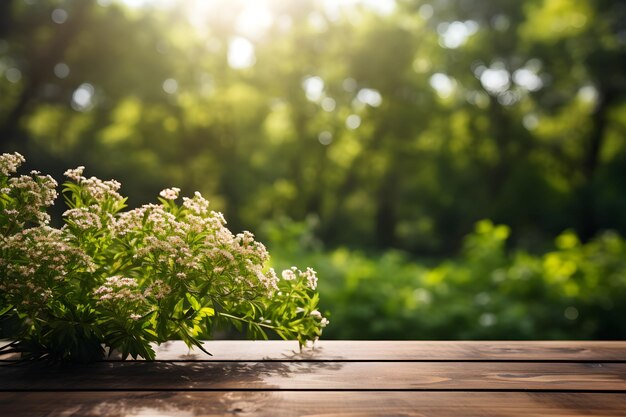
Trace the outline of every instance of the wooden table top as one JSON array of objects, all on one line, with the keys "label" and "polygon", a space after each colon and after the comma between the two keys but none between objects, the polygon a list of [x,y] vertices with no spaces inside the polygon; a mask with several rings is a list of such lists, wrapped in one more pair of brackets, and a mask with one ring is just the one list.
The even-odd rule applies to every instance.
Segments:
[{"label": "wooden table top", "polygon": [[299,351],[296,341],[211,341],[204,344],[213,356],[197,351],[190,351],[180,342],[165,343],[157,348],[157,362],[109,360],[78,367],[50,367],[40,363],[27,364],[6,359],[0,361],[0,416],[185,416],[345,416],[531,416],[546,415],[575,416],[579,415],[626,416],[626,342],[556,341],[519,342],[421,341],[318,341],[314,347]]}]

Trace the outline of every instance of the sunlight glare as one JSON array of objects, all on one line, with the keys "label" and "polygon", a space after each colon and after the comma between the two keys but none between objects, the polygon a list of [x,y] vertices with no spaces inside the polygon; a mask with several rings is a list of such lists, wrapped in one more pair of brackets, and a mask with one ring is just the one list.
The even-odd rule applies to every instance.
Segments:
[{"label": "sunlight glare", "polygon": [[396,9],[396,0],[319,0],[322,4],[325,12],[330,19],[334,20],[338,19],[341,14],[342,9],[347,8],[353,8],[361,6],[374,12],[380,15],[391,15]]},{"label": "sunlight glare", "polygon": [[267,5],[264,1],[248,1],[247,4],[238,16],[235,24],[235,28],[239,34],[252,38],[260,38],[271,27],[274,22],[274,17]]},{"label": "sunlight glare", "polygon": [[308,100],[316,102],[322,99],[324,92],[325,84],[323,80],[318,76],[308,76],[303,80],[302,85],[306,96]]},{"label": "sunlight glare", "polygon": [[435,73],[430,77],[429,82],[431,86],[441,98],[447,98],[451,96],[454,92],[455,88],[455,83],[454,79],[445,74],[441,73]]},{"label": "sunlight glare", "polygon": [[248,39],[241,37],[234,37],[229,41],[228,54],[228,63],[231,68],[236,69],[242,69],[252,67],[256,62],[255,49],[253,44]]},{"label": "sunlight glare", "polygon": [[484,88],[491,93],[498,93],[506,91],[510,86],[510,73],[506,69],[498,67],[487,68],[482,72],[479,79]]},{"label": "sunlight glare", "polygon": [[[234,24],[237,34],[252,39],[262,37],[267,30],[274,25],[279,25],[285,21],[281,21],[280,16],[275,16],[272,9],[277,9],[272,6],[282,4],[276,0],[98,0],[99,5],[106,6],[115,1],[128,7],[136,9],[140,8],[151,7],[162,9],[183,8],[191,24],[201,31],[206,27],[207,18],[217,11],[230,10],[238,14]],[[397,8],[396,0],[314,0],[314,2],[320,4],[327,18],[333,21],[337,20],[345,10],[362,8],[383,16],[392,14]]]},{"label": "sunlight glare", "polygon": [[441,37],[439,42],[442,47],[450,49],[454,49],[458,48],[466,43],[469,37],[476,33],[478,31],[479,27],[478,23],[472,20],[469,20],[464,22],[460,21],[455,21],[451,23],[445,22],[438,24],[437,31]]},{"label": "sunlight glare", "polygon": [[357,98],[361,103],[366,104],[372,107],[377,107],[381,105],[382,101],[382,97],[378,90],[369,88],[364,88],[360,90],[357,95]]}]

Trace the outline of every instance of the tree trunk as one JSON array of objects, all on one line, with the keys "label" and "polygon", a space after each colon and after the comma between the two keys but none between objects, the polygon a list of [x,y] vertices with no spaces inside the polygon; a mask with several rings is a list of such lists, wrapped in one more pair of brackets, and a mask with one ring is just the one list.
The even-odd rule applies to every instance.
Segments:
[{"label": "tree trunk", "polygon": [[595,198],[594,181],[599,164],[601,151],[604,141],[608,125],[607,114],[611,104],[615,99],[615,95],[608,90],[599,91],[599,97],[597,105],[592,115],[592,127],[587,145],[585,151],[585,155],[582,168],[583,172],[584,180],[579,196],[581,209],[580,228],[579,232],[582,240],[586,241],[590,239],[597,233],[598,229],[597,217],[595,205]]},{"label": "tree trunk", "polygon": [[0,3],[0,38],[4,38],[11,31],[12,21],[11,19],[14,0],[2,0]]},{"label": "tree trunk", "polygon": [[377,205],[375,222],[376,245],[380,248],[388,248],[393,247],[396,243],[397,213],[396,214],[397,180],[396,170],[392,167],[386,174],[381,184],[377,194]]}]

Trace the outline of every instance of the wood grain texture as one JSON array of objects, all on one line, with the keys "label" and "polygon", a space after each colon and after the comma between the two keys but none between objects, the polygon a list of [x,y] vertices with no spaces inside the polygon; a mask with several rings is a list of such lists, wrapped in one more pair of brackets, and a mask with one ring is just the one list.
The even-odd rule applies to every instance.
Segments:
[{"label": "wood grain texture", "polygon": [[[620,341],[340,341],[326,340],[318,341],[313,347],[309,346],[300,350],[296,341],[281,341],[206,341],[203,346],[214,355],[210,356],[199,350],[191,350],[181,341],[173,341],[154,346],[158,360],[256,361],[271,360],[287,361],[312,360],[328,361],[333,360],[345,361],[354,360],[358,361],[369,360],[425,361],[434,360],[469,361],[626,361],[626,341]],[[0,355],[0,360],[16,359],[16,356]],[[0,340],[0,346],[8,342]]]},{"label": "wood grain texture", "polygon": [[0,390],[81,390],[139,390],[143,389],[176,390],[227,390],[231,389],[295,390],[354,390],[358,389],[379,390],[512,390],[557,390],[626,391],[626,363],[550,363],[478,362],[453,363],[445,362],[160,362],[140,362],[104,362],[77,368],[57,368],[43,367],[39,364],[27,365],[0,365]]},{"label": "wood grain texture", "polygon": [[209,341],[204,343],[204,347],[213,354],[212,358],[199,350],[190,350],[180,341],[166,343],[155,347],[158,360],[222,360],[245,361],[278,360],[396,360],[404,361],[419,360],[437,360],[482,361],[489,360],[516,361],[551,360],[574,361],[626,361],[626,342],[562,341],[557,342],[547,341],[543,342],[463,341],[444,342],[426,341],[360,341],[320,340],[312,347],[305,347],[301,352],[296,341],[272,340],[274,341]]},{"label": "wood grain texture", "polygon": [[284,391],[262,392],[227,392],[122,392],[38,393],[0,393],[0,415],[15,417],[66,417],[71,416],[94,417],[167,416],[176,417],[215,416],[258,416],[276,417],[299,416],[320,417],[327,416],[352,417],[375,416],[428,416],[435,417],[480,416],[617,416],[626,416],[626,394],[512,393],[422,392],[294,392]]},{"label": "wood grain texture", "polygon": [[616,341],[517,341],[513,342],[505,341],[344,341],[320,340],[312,347],[305,347],[301,352],[296,341],[206,341],[203,346],[214,355],[211,357],[198,350],[190,350],[180,341],[166,343],[155,347],[158,360],[226,360],[241,361],[286,360],[294,361],[301,360],[396,360],[400,361],[425,360],[492,361],[496,360],[509,361],[521,360],[526,361],[538,360],[547,361],[626,361],[626,342]]},{"label": "wood grain texture", "polygon": [[54,367],[39,363],[0,361],[0,416],[75,416],[98,417],[162,416],[181,417],[204,416],[337,416],[350,417],[373,416],[604,416],[626,416],[626,342],[462,342],[324,341],[300,351],[296,342],[274,341],[211,341],[204,344],[214,357],[188,350],[180,341],[157,346],[157,362],[111,360],[80,367]]}]

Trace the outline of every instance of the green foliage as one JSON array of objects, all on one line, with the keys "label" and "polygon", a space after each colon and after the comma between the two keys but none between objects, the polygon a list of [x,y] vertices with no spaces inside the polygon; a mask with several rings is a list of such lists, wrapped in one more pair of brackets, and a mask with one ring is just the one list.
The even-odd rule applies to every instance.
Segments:
[{"label": "green foliage", "polygon": [[[561,334],[614,338],[623,334],[616,314],[619,294],[602,255],[589,253],[604,242],[606,229],[626,237],[626,2],[611,0],[322,1],[238,0],[144,2],[137,8],[122,0],[4,0],[0,2],[0,151],[28,153],[31,165],[59,177],[66,166],[88,164],[97,177],[121,179],[130,200],[114,202],[137,208],[173,181],[186,191],[198,190],[228,217],[231,230],[250,228],[282,252],[321,266],[334,280],[325,283],[324,300],[341,323],[360,324],[352,331],[342,324],[328,330],[335,336],[355,337],[364,320],[376,329],[369,337],[494,337],[557,336]],[[568,262],[560,245],[551,253],[554,237],[568,229],[581,240]],[[510,227],[509,239],[505,228],[463,241],[477,220],[487,218]],[[572,296],[578,275],[589,276],[597,261],[598,284]],[[102,262],[108,254],[97,250],[101,237],[94,231],[80,243]],[[294,219],[291,235],[262,228],[267,220]],[[489,277],[521,273],[538,278],[494,284]],[[563,283],[551,276],[543,259],[557,271],[577,270]],[[577,302],[607,286],[606,300],[588,301],[593,308]],[[44,211],[21,212],[26,225],[34,225]],[[37,207],[29,195],[20,194],[22,207]],[[315,223],[314,234],[300,231],[306,221]],[[134,241],[122,241],[124,251],[131,251]],[[232,60],[244,56],[243,66]]]},{"label": "green foliage", "polygon": [[155,353],[150,344],[176,339],[204,350],[200,340],[210,338],[215,324],[245,326],[247,335],[253,338],[267,338],[267,330],[284,338],[297,339],[301,345],[320,336],[328,321],[317,310],[318,301],[316,272],[309,268],[304,271],[294,268],[284,271],[280,280],[266,265],[270,254],[248,231],[234,236],[227,228],[221,213],[208,210],[208,202],[197,192],[193,198],[183,198],[182,205],[176,204],[179,188],[162,190],[159,205],[151,204],[124,212],[126,198],[118,194],[119,182],[82,177],[83,167],[67,171],[66,175],[71,181],[64,184],[63,193],[69,209],[64,213],[65,225],[60,229],[50,228],[45,212],[56,197],[56,182],[35,172],[28,176],[12,176],[24,159],[18,154],[3,154],[0,158],[0,242],[0,336],[14,341],[4,351],[22,352],[24,358],[89,362],[101,358],[106,352],[119,351],[123,357],[154,359]]},{"label": "green foliage", "polygon": [[545,253],[532,253],[522,250],[507,250],[506,245],[510,228],[485,220],[477,223],[474,232],[466,237],[462,257],[452,260],[414,260],[401,252],[388,251],[381,255],[373,255],[343,248],[330,251],[322,251],[272,248],[274,263],[279,266],[287,259],[295,259],[313,265],[326,278],[319,288],[323,307],[332,308],[333,326],[324,333],[326,338],[349,339],[618,339],[626,337],[626,326],[621,318],[626,314],[626,307],[619,301],[626,298],[626,242],[613,232],[605,232],[583,245],[573,231],[565,231],[555,239],[553,248]]},{"label": "green foliage", "polygon": [[[172,180],[186,190],[199,190],[226,214],[233,230],[258,229],[266,219],[287,216],[301,221],[311,214],[321,219],[317,234],[327,245],[382,249],[397,248],[421,257],[456,254],[462,238],[479,218],[491,218],[512,226],[515,242],[527,248],[544,243],[563,230],[571,227],[585,241],[602,229],[626,233],[623,173],[626,77],[623,37],[626,8],[622,2],[549,0],[437,2],[398,0],[388,12],[370,2],[349,5],[331,2],[238,1],[179,2],[130,8],[122,2],[5,0],[1,7],[6,24],[0,32],[0,136],[7,151],[22,151],[37,158],[36,165],[60,173],[61,167],[87,162],[98,176],[120,178],[128,189],[131,206],[141,205]],[[254,57],[242,67],[231,62],[243,37]],[[54,11],[68,14],[64,24],[50,19]]]}]

